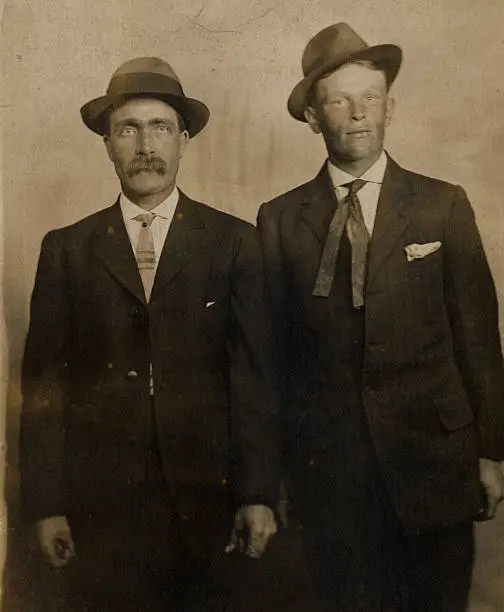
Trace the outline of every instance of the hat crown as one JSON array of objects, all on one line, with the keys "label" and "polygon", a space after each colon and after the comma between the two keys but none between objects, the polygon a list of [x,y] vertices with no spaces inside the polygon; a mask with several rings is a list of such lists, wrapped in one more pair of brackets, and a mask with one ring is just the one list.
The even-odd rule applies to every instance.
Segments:
[{"label": "hat crown", "polygon": [[136,93],[128,89],[134,84],[143,83],[145,87],[149,83],[157,83],[156,91],[161,87],[166,86],[180,95],[184,95],[182,87],[179,79],[172,67],[165,61],[156,57],[142,57],[129,60],[124,63],[113,73],[107,89],[107,94],[130,93]]},{"label": "hat crown", "polygon": [[167,62],[160,58],[154,57],[139,57],[126,61],[113,73],[112,78],[122,75],[140,73],[152,73],[167,76],[175,80],[181,82],[173,69]]},{"label": "hat crown", "polygon": [[305,76],[313,72],[318,70],[330,60],[336,63],[351,55],[368,47],[367,43],[347,24],[342,22],[326,27],[315,35],[308,43],[302,57],[302,69]]}]

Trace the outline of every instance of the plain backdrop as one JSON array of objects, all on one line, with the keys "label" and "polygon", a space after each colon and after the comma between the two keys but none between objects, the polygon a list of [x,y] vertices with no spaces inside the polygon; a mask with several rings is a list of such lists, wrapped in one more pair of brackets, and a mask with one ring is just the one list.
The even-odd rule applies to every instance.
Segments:
[{"label": "plain backdrop", "polygon": [[[192,141],[182,163],[179,184],[187,194],[253,222],[260,203],[314,176],[325,159],[322,140],[286,113],[286,99],[301,75],[300,60],[304,46],[314,33],[333,22],[346,21],[371,44],[387,41],[402,46],[405,60],[394,89],[397,111],[387,135],[387,150],[404,167],[464,185],[471,198],[496,283],[502,309],[504,305],[504,170],[504,60],[503,0],[205,0],[15,0],[5,0],[2,22],[2,82],[0,104],[2,123],[2,203],[3,279],[2,378],[5,388],[8,451],[7,496],[14,521],[17,491],[17,433],[19,409],[19,367],[28,320],[29,301],[41,239],[49,229],[66,225],[115,201],[119,185],[100,139],[81,124],[79,109],[84,102],[103,94],[113,71],[124,61],[136,56],[161,56],[174,66],[188,95],[203,100],[211,108],[211,119],[204,132]],[[475,611],[504,610],[504,506],[499,521],[478,528],[478,561],[475,576]]]}]

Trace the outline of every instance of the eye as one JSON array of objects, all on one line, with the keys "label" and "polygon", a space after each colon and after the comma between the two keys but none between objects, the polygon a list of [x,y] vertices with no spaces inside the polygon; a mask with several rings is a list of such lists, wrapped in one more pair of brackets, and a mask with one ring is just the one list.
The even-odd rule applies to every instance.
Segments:
[{"label": "eye", "polygon": [[366,100],[371,101],[377,101],[379,100],[379,96],[377,94],[371,93],[369,93],[365,95],[366,99]]},{"label": "eye", "polygon": [[346,104],[346,100],[342,97],[337,97],[329,100],[329,104],[335,106],[339,106],[337,107],[343,106]]},{"label": "eye", "polygon": [[167,124],[159,124],[157,125],[156,126],[156,131],[160,133],[169,133],[173,132],[173,128],[171,125]]},{"label": "eye", "polygon": [[136,133],[136,129],[132,126],[124,126],[120,128],[119,133],[120,136],[128,136],[135,135]]}]

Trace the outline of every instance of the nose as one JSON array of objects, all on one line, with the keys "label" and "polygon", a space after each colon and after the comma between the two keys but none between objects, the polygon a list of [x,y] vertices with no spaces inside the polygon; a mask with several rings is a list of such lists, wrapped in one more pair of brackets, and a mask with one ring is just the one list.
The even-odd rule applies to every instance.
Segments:
[{"label": "nose", "polygon": [[351,107],[351,116],[352,120],[356,121],[360,121],[365,117],[366,113],[365,105],[361,101],[353,100]]},{"label": "nose", "polygon": [[137,153],[139,154],[148,155],[154,153],[154,141],[150,130],[146,129],[139,129],[137,136]]}]

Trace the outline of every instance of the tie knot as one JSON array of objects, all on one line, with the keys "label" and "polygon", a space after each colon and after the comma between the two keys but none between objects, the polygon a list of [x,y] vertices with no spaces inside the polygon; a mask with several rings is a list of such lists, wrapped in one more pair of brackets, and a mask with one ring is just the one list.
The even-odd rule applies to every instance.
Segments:
[{"label": "tie knot", "polygon": [[143,213],[134,217],[134,220],[140,223],[141,223],[142,227],[149,227],[152,223],[156,215],[152,213]]},{"label": "tie knot", "polygon": [[348,188],[350,197],[354,196],[367,182],[367,181],[360,179],[356,179],[348,183],[345,183],[343,186]]}]

